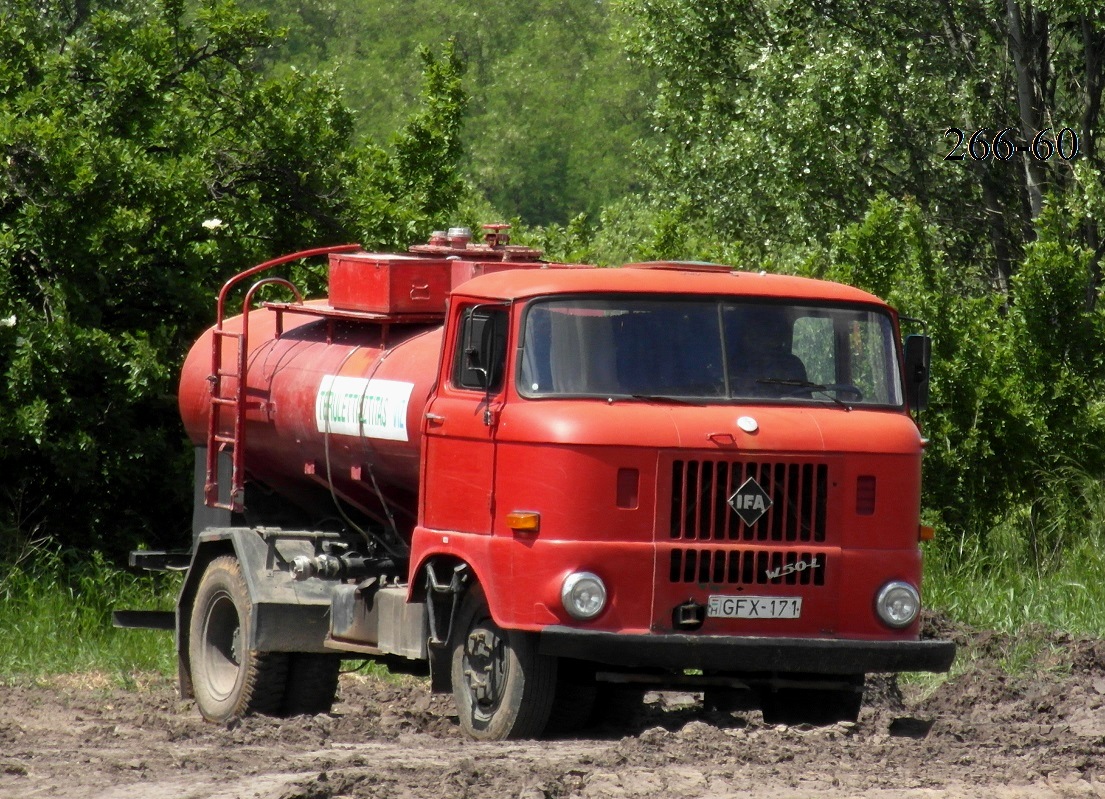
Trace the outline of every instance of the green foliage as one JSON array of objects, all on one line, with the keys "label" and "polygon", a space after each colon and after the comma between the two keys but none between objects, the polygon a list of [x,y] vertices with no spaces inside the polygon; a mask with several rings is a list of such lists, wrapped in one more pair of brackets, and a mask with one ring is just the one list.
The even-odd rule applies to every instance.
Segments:
[{"label": "green foliage", "polygon": [[[634,54],[660,75],[653,115],[664,141],[651,156],[658,186],[687,197],[726,234],[761,241],[768,252],[780,243],[800,243],[810,237],[820,238],[857,214],[879,190],[898,195],[925,175],[910,167],[927,160],[933,120],[953,119],[944,83],[932,78],[935,67],[926,51],[899,35],[880,37],[873,47],[852,27],[802,3],[685,2],[681,0],[642,0],[626,4],[637,22],[631,42]],[[961,200],[954,191],[939,198],[945,201]]]},{"label": "green foliage", "polygon": [[405,245],[459,201],[459,128],[465,101],[459,86],[461,61],[450,48],[441,62],[427,55],[424,104],[390,148],[353,145],[354,120],[332,79],[290,69],[272,78],[257,67],[259,54],[276,43],[263,15],[243,13],[232,0],[104,0],[74,4],[10,0],[0,34],[0,377],[6,401],[0,406],[0,464],[7,496],[0,513],[27,536],[41,530],[65,546],[119,552],[142,541],[157,546],[179,545],[189,528],[189,454],[180,432],[173,389],[183,353],[212,316],[213,292],[228,275],[260,260],[306,247],[361,239],[368,245]]},{"label": "green foliage", "polygon": [[[1105,527],[1102,483],[1098,477],[1062,470],[1041,479],[1044,484],[1067,494],[1061,502],[1074,501],[1074,505],[1050,508],[1058,514],[1052,518],[1064,528],[1061,532],[1033,529],[1038,522],[1026,514],[1007,520],[987,537],[938,542],[926,554],[925,603],[958,620],[980,628],[1016,633],[1029,624],[1079,633],[1105,635],[1105,621],[1100,610],[1105,603],[1105,556],[1101,532]],[[1046,550],[1040,536],[1047,537],[1062,549]],[[1065,482],[1075,476],[1077,489]]]},{"label": "green foliage", "polygon": [[[1105,74],[1105,15],[1056,4],[1049,16],[1027,1],[998,7],[973,0],[921,5],[890,0],[872,4],[847,0],[826,4],[707,0],[624,0],[633,22],[630,40],[633,55],[659,77],[652,117],[660,139],[649,155],[654,186],[669,196],[688,200],[723,233],[769,252],[779,247],[827,242],[833,232],[857,220],[880,193],[917,202],[927,221],[942,228],[948,255],[962,262],[986,264],[986,272],[1003,285],[1015,268],[1022,248],[1032,241],[1042,195],[1071,189],[1073,169],[1060,157],[1046,162],[1019,155],[1008,160],[943,160],[956,141],[942,136],[950,126],[962,129],[968,138],[980,128],[989,142],[1004,127],[1025,145],[1042,129],[1074,128],[1085,145],[1082,156],[1100,171],[1103,154],[1093,146]],[[1091,220],[1079,234],[1095,250],[1099,242],[1098,222]],[[1014,41],[1029,42],[1010,59]]]},{"label": "green foliage", "polygon": [[451,39],[469,66],[464,87],[472,98],[465,123],[468,156],[463,175],[481,197],[508,217],[518,217],[531,224],[564,223],[581,211],[596,216],[603,205],[640,186],[639,176],[625,161],[636,140],[649,136],[645,110],[651,83],[647,74],[629,61],[616,39],[621,20],[612,4],[580,0],[540,0],[524,3],[490,0],[446,2],[439,0],[348,0],[340,4],[324,0],[251,0],[250,6],[270,12],[275,22],[290,31],[285,48],[268,51],[276,67],[315,65],[333,70],[344,87],[348,104],[358,111],[358,130],[370,140],[382,140],[406,118],[417,97],[420,46],[438,47]]},{"label": "green foliage", "polygon": [[359,231],[358,240],[364,245],[404,249],[412,242],[426,239],[433,228],[469,198],[469,192],[460,174],[460,161],[463,151],[461,136],[462,121],[468,98],[462,87],[465,65],[454,43],[445,44],[441,59],[437,59],[425,47],[418,51],[425,67],[420,109],[413,113],[405,126],[392,136],[390,151],[378,146],[365,146],[357,170],[348,180],[348,194]]},{"label": "green foliage", "polygon": [[[26,52],[23,82],[7,85],[0,111],[0,144],[6,165],[0,189],[0,259],[9,291],[2,300],[13,319],[0,356],[8,402],[0,409],[4,473],[17,477],[19,490],[37,495],[30,524],[44,524],[68,543],[99,546],[144,534],[157,506],[174,509],[180,517],[162,521],[170,534],[187,528],[186,486],[174,487],[179,460],[170,366],[196,327],[202,287],[218,274],[215,257],[259,252],[255,244],[225,249],[212,242],[200,223],[215,210],[245,227],[283,231],[250,214],[237,214],[218,200],[261,181],[237,178],[265,158],[258,141],[235,127],[241,114],[225,100],[232,94],[263,105],[263,93],[248,69],[250,50],[267,41],[257,19],[239,16],[229,5],[205,4],[194,21],[184,22],[179,8],[119,2],[92,9],[86,18],[65,19],[65,8],[51,8],[53,40]],[[23,41],[18,30],[3,28],[9,49]],[[17,2],[16,11],[32,15],[35,4]]]},{"label": "green foliage", "polygon": [[519,240],[542,249],[550,259],[571,262],[593,263],[605,266],[652,260],[679,260],[747,264],[747,254],[740,244],[719,239],[705,220],[695,218],[694,213],[688,204],[659,205],[638,196],[628,196],[604,206],[596,224],[591,222],[589,215],[581,213],[565,225],[553,224],[531,227],[519,226],[517,232]]}]

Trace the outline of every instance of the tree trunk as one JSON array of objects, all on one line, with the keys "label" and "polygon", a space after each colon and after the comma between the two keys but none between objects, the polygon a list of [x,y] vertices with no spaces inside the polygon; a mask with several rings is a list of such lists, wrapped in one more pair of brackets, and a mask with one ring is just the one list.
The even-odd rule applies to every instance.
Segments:
[{"label": "tree trunk", "polygon": [[[1045,117],[1042,93],[1042,79],[1046,73],[1047,63],[1041,63],[1040,53],[1046,53],[1046,47],[1039,37],[1047,37],[1047,18],[1043,12],[1036,13],[1029,1],[1023,14],[1017,0],[1006,0],[1009,35],[1009,48],[1013,58],[1016,75],[1017,100],[1022,134],[1029,143],[1044,126],[1043,121]],[[1031,219],[1035,220],[1042,213],[1043,197],[1046,186],[1046,173],[1041,162],[1027,155],[1023,160],[1030,206]]]},{"label": "tree trunk", "polygon": [[[1092,165],[1096,166],[1096,140],[1095,131],[1099,121],[1103,88],[1105,84],[1105,31],[1095,27],[1095,20],[1084,14],[1080,18],[1080,23],[1083,45],[1084,81],[1083,98],[1083,112],[1081,122],[1081,155]],[[1086,308],[1091,311],[1096,307],[1098,290],[1102,282],[1102,270],[1101,263],[1105,246],[1101,240],[1099,224],[1094,218],[1086,218],[1083,223],[1083,233],[1088,248],[1093,251],[1086,293]]]},{"label": "tree trunk", "polygon": [[998,189],[994,184],[989,170],[982,171],[981,183],[987,228],[988,228],[995,261],[991,276],[997,289],[1008,299],[1009,293],[1009,284],[1013,269],[1013,256],[1011,252],[1010,242],[1012,235],[1006,219]]}]

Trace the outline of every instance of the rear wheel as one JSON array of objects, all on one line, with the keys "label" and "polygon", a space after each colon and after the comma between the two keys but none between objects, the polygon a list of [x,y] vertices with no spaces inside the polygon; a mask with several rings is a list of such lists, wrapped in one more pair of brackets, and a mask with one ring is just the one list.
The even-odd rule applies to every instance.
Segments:
[{"label": "rear wheel", "polygon": [[341,663],[341,656],[325,653],[294,653],[289,656],[289,661],[283,711],[285,715],[315,715],[330,712],[336,697]]},{"label": "rear wheel", "polygon": [[224,722],[252,713],[279,714],[283,701],[288,661],[287,654],[250,650],[252,604],[239,562],[234,556],[220,556],[207,566],[198,586],[189,627],[189,647],[190,671],[196,702],[201,714],[210,721]]},{"label": "rear wheel", "polygon": [[451,670],[453,690],[462,729],[471,737],[482,740],[498,740],[537,737],[543,733],[549,720],[556,686],[556,659],[537,653],[536,637],[524,632],[501,629],[492,618],[482,590],[478,585],[471,588],[462,602],[453,644]]}]

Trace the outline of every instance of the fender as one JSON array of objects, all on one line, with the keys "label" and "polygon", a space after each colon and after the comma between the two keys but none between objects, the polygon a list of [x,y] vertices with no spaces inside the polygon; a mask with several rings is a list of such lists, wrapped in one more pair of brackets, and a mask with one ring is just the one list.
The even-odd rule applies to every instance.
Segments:
[{"label": "fender", "polygon": [[497,584],[494,561],[495,547],[493,536],[435,530],[417,526],[412,535],[410,569],[408,573],[408,602],[419,602],[425,599],[425,568],[431,561],[444,560],[453,564],[462,563],[468,566],[474,582],[478,582],[484,589],[492,616],[496,623],[505,628],[509,626],[509,620],[503,618],[499,596],[502,589]]},{"label": "fender", "polygon": [[[450,571],[456,573],[458,569],[466,573],[465,589],[476,582],[484,587],[493,619],[502,626],[501,604],[497,599],[492,561],[492,536],[432,530],[418,525],[412,535],[412,555],[408,577],[407,603],[424,602],[431,615],[428,624],[431,641],[427,651],[431,677],[431,692],[446,693],[452,689],[450,662],[451,658],[450,642],[446,640],[452,636],[452,615],[459,604],[459,596],[437,603],[427,590],[426,569],[439,563],[447,565]],[[435,573],[439,581],[451,581],[442,568]]]}]

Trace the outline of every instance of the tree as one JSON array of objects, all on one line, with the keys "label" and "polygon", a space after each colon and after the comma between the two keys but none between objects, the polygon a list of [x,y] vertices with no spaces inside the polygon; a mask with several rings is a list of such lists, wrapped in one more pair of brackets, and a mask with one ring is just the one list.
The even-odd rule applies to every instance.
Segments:
[{"label": "tree", "polygon": [[[914,198],[926,217],[946,230],[953,259],[988,264],[987,274],[1004,292],[1049,192],[1067,192],[1102,170],[1095,137],[1105,73],[1105,13],[1095,4],[1005,0],[997,14],[992,5],[970,0],[917,5],[896,0],[862,4],[856,0],[827,0],[819,3],[626,0],[634,21],[633,52],[661,77],[653,114],[663,142],[652,156],[656,186],[691,199],[727,235],[766,245],[824,242],[833,231],[859,218],[877,194]],[[1053,140],[1063,127],[1077,133],[1087,172],[1080,175],[1069,161],[1053,153],[1047,161],[997,145],[1007,162],[993,156],[994,137],[1007,127],[1009,140],[1027,148],[1042,131]],[[956,142],[941,135],[949,128],[960,128],[968,138],[985,128],[972,150],[964,140],[961,161],[942,160]],[[1096,223],[1086,218],[1081,235],[1092,250],[1100,248]]]},{"label": "tree", "polygon": [[[278,253],[358,239],[368,246],[404,245],[426,231],[457,202],[458,129],[463,109],[457,58],[428,59],[428,104],[393,148],[352,145],[353,120],[332,80],[292,70],[272,79],[258,68],[258,54],[276,41],[262,15],[242,13],[231,0],[91,0],[79,3],[10,0],[0,32],[0,370],[6,402],[0,408],[0,467],[9,501],[7,524],[26,536],[39,529],[67,547],[123,549],[140,541],[156,545],[180,544],[189,525],[189,453],[180,430],[173,394],[178,362],[211,315],[213,293],[228,274]],[[442,192],[413,192],[417,186],[443,187]]]},{"label": "tree", "polygon": [[291,32],[286,48],[269,51],[274,67],[286,69],[291,65],[323,65],[333,70],[344,87],[348,104],[358,112],[358,131],[378,140],[405,118],[416,97],[419,45],[453,41],[469,67],[464,85],[471,98],[466,124],[467,155],[464,176],[489,204],[508,216],[518,216],[530,223],[563,222],[582,210],[596,214],[602,206],[641,186],[640,176],[630,160],[636,140],[647,137],[646,99],[651,88],[648,74],[629,62],[616,36],[621,21],[612,4],[590,0],[535,0],[526,4],[501,0],[403,0],[331,2],[327,0],[251,0],[251,6],[268,10]]}]

